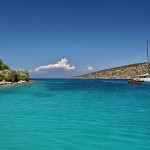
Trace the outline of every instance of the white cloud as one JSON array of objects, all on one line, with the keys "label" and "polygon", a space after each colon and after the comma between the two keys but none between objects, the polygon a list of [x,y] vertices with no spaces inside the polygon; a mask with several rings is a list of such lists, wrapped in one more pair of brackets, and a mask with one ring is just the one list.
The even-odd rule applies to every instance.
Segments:
[{"label": "white cloud", "polygon": [[46,70],[56,70],[60,69],[68,71],[75,70],[76,70],[75,66],[71,66],[68,62],[67,58],[63,58],[65,59],[62,59],[56,63],[54,64],[50,64],[42,66],[41,66],[30,71],[31,72],[38,72]]},{"label": "white cloud", "polygon": [[95,68],[91,67],[86,68],[90,71],[95,70],[93,69]]}]

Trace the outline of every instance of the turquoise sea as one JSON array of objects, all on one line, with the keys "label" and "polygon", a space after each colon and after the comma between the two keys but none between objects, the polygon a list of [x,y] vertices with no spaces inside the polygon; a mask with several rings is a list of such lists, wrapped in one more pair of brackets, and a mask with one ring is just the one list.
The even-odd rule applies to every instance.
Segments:
[{"label": "turquoise sea", "polygon": [[150,83],[134,84],[128,84],[127,80],[123,80],[77,79],[38,79],[36,82],[29,84],[0,87],[0,150],[150,150]]}]

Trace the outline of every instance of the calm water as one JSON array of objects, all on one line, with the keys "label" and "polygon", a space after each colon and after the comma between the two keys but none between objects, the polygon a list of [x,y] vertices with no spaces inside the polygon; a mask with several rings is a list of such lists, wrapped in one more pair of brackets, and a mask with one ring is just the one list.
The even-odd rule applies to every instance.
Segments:
[{"label": "calm water", "polygon": [[35,83],[23,85],[19,85],[7,87],[0,87],[0,150],[76,150],[150,150],[150,84],[146,83],[138,85],[128,85],[126,80],[98,80],[66,79],[51,79],[49,80],[39,80]]}]

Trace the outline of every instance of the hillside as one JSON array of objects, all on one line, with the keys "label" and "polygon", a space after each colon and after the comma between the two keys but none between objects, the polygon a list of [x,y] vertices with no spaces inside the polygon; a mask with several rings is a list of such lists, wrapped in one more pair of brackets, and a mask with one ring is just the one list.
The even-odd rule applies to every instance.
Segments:
[{"label": "hillside", "polygon": [[78,76],[75,76],[75,78],[126,78],[137,77],[139,75],[147,73],[147,66],[148,64],[144,62],[145,63],[140,63],[127,65],[118,67],[112,68],[107,69],[94,72],[91,73]]},{"label": "hillside", "polygon": [[22,81],[26,82],[29,81],[29,76],[28,71],[23,70],[19,71],[11,70],[9,66],[8,65],[4,63],[2,59],[0,59],[0,80],[1,84],[7,84],[7,82],[13,82],[11,83]]}]

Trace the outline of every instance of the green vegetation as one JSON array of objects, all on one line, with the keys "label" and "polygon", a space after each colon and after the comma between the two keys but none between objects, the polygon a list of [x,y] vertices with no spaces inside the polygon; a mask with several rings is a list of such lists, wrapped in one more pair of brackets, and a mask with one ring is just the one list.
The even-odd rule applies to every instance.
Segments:
[{"label": "green vegetation", "polygon": [[2,59],[0,59],[0,81],[13,82],[17,82],[22,80],[23,81],[29,81],[29,76],[28,71],[22,70],[23,71],[18,71],[10,70],[9,66],[4,63]]},{"label": "green vegetation", "polygon": [[146,63],[138,63],[136,64],[132,64],[118,67],[102,70],[95,72],[90,73],[88,74],[77,76],[74,77],[76,78],[127,78],[136,77],[143,74],[147,73],[147,68],[148,64]]},{"label": "green vegetation", "polygon": [[5,64],[4,63],[2,59],[0,59],[0,70],[9,69],[9,66]]}]

